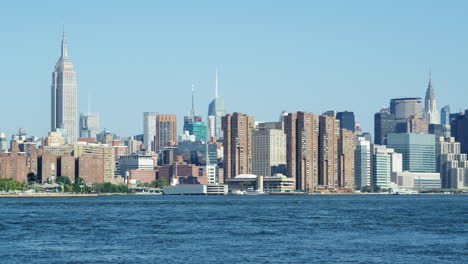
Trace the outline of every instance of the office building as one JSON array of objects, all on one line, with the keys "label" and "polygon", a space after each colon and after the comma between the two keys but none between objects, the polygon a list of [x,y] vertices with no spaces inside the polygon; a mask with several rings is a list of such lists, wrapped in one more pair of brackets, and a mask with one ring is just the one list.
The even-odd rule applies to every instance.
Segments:
[{"label": "office building", "polygon": [[55,70],[52,75],[51,96],[51,131],[56,131],[57,128],[65,128],[68,134],[69,143],[74,144],[77,140],[78,124],[77,119],[77,95],[76,74],[73,69],[73,64],[68,56],[67,43],[64,33],[62,40],[61,51],[61,55],[55,66]]},{"label": "office building", "polygon": [[380,145],[373,145],[372,150],[372,186],[376,186],[387,189],[391,187],[391,177],[393,170],[401,171],[402,163],[401,154],[395,153],[393,149]]},{"label": "office building", "polygon": [[[208,116],[213,116],[215,117],[214,124],[214,135],[217,139],[221,139],[223,137],[222,126],[222,119],[225,114],[224,98],[223,97],[218,95],[218,73],[216,70],[215,89],[215,94],[213,99],[210,103],[208,109]],[[213,137],[213,134],[209,136]]]},{"label": "office building", "polygon": [[355,157],[355,188],[359,188],[367,186],[371,186],[371,141],[363,137],[358,137],[356,142]]},{"label": "office building", "polygon": [[129,155],[127,156],[120,156],[117,160],[119,168],[119,175],[124,178],[126,179],[128,176],[128,172],[132,170],[154,170],[156,164],[154,159],[152,156],[144,155]]},{"label": "office building", "polygon": [[468,189],[468,167],[467,154],[463,154],[460,152],[461,148],[460,143],[455,141],[455,138],[451,137],[445,137],[447,138],[439,137],[436,142],[437,164],[437,170],[440,174],[441,180],[441,184],[442,188],[464,189]]},{"label": "office building", "polygon": [[343,112],[339,112],[336,114],[336,118],[340,121],[340,128],[342,129],[346,129],[350,131],[355,132],[355,117],[353,112],[345,111]]},{"label": "office building", "polygon": [[207,127],[204,122],[201,121],[201,117],[197,116],[196,115],[193,119],[186,116],[185,118],[184,116],[184,132],[187,131],[189,135],[194,136],[194,140],[197,141],[206,141],[207,131]]},{"label": "office building", "polygon": [[436,168],[435,159],[436,161],[435,152],[435,136],[430,134],[399,133],[401,134],[388,134],[387,146],[394,149],[397,152],[403,154],[403,170],[411,172],[426,172],[430,173],[435,172]]},{"label": "office building", "polygon": [[437,108],[435,93],[432,83],[432,79],[430,76],[428,86],[425,97],[425,104],[423,118],[429,122],[431,124],[440,124],[440,121],[439,112]]},{"label": "office building", "polygon": [[295,180],[295,190],[305,190],[312,193],[318,187],[319,169],[319,116],[310,113],[300,112],[295,113],[290,113],[284,117],[284,129],[286,136],[286,144],[287,176]]},{"label": "office building", "polygon": [[155,151],[154,146],[154,139],[156,135],[156,126],[158,113],[150,112],[144,112],[143,115],[143,142],[145,146],[147,152],[150,153]]},{"label": "office building", "polygon": [[450,125],[450,105],[445,105],[447,106],[442,107],[441,112],[441,124],[444,125]]},{"label": "office building", "polygon": [[79,121],[80,127],[80,131],[79,129],[80,134],[80,138],[96,138],[96,136],[99,132],[100,127],[99,124],[99,113],[93,113],[87,112],[89,113],[81,113],[80,116],[80,123]]},{"label": "office building", "polygon": [[374,142],[375,144],[384,145],[386,145],[387,139],[387,135],[392,133],[396,133],[396,123],[394,115],[389,112],[391,111],[387,108],[384,108],[374,115],[374,137],[375,135]]},{"label": "office building", "polygon": [[465,112],[453,114],[450,115],[451,134],[455,139],[458,143],[459,141],[461,145],[461,153],[463,153],[468,154],[468,108]]},{"label": "office building", "polygon": [[432,190],[441,188],[441,181],[439,173],[425,173],[417,172],[419,173],[403,171],[403,172],[394,173],[394,177],[396,181],[398,188],[403,189],[409,189],[422,191],[425,190]]},{"label": "office building", "polygon": [[252,142],[253,147],[252,151],[253,159],[253,174],[264,176],[272,176],[277,173],[286,174],[286,136],[282,129],[270,128],[262,124],[253,131]]},{"label": "office building", "polygon": [[236,112],[236,113],[225,115],[222,119],[223,139],[224,155],[224,172],[226,178],[233,178],[238,175],[243,174],[251,174],[253,170],[252,157],[252,134],[254,127],[254,118],[248,115]]},{"label": "office building", "polygon": [[391,99],[390,104],[390,113],[394,116],[396,121],[405,121],[412,116],[423,116],[423,111],[422,98],[418,97],[412,98],[401,98]]}]

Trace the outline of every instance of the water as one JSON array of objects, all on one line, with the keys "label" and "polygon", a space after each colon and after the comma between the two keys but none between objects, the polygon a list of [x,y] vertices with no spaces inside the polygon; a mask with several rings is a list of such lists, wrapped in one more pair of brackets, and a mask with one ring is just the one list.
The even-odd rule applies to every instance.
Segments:
[{"label": "water", "polygon": [[203,196],[115,196],[68,198],[0,198],[0,263],[221,263],[468,263],[468,196],[444,196],[430,195],[400,196],[363,195],[359,196]]}]

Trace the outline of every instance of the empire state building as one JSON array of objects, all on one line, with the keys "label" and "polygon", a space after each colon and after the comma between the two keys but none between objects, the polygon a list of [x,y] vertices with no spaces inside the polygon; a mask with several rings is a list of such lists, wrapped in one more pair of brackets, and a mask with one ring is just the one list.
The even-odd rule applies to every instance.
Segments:
[{"label": "empire state building", "polygon": [[65,34],[63,34],[61,49],[61,56],[58,60],[55,66],[55,70],[52,74],[51,99],[51,130],[56,132],[58,128],[65,130],[68,139],[68,143],[74,144],[77,140],[77,93],[76,74],[73,69],[73,64],[68,57],[67,42],[65,38]]}]

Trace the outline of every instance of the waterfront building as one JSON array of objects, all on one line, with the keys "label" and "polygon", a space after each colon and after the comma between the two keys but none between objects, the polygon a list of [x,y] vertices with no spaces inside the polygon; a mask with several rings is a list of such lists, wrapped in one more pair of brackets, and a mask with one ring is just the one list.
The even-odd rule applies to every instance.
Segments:
[{"label": "waterfront building", "polygon": [[277,173],[286,174],[286,136],[282,129],[276,129],[281,126],[281,123],[275,121],[274,124],[267,123],[267,124],[261,122],[253,132],[252,141],[253,169],[253,174],[264,176],[271,176]]},{"label": "waterfront building", "polygon": [[287,176],[295,180],[295,190],[304,190],[312,192],[318,187],[319,169],[319,116],[310,113],[300,112],[295,113],[290,113],[284,117],[284,129],[286,136],[286,144]]},{"label": "waterfront building", "polygon": [[367,186],[371,186],[371,141],[363,137],[358,137],[356,142],[355,157],[355,188],[359,188]]},{"label": "waterfront building", "polygon": [[392,166],[392,155],[395,153],[393,149],[380,145],[373,145],[372,150],[372,186],[388,189],[390,186],[391,177],[393,166],[397,167],[401,167],[401,162],[399,166],[396,164]]},{"label": "waterfront building", "polygon": [[80,134],[80,138],[96,138],[96,136],[99,132],[100,127],[99,124],[99,113],[93,113],[87,112],[89,113],[81,113],[80,116],[80,123],[79,121],[80,127],[80,131],[79,129]]},{"label": "waterfront building", "polygon": [[319,162],[318,171],[319,173],[318,184],[328,189],[337,189],[338,185],[338,139],[340,135],[340,131],[339,120],[328,116],[323,115],[319,117],[319,143],[318,147],[319,157]]},{"label": "waterfront building", "polygon": [[461,145],[461,153],[463,153],[468,154],[468,108],[465,112],[453,114],[450,115],[451,134],[455,139],[458,143],[459,141]]},{"label": "waterfront building", "polygon": [[223,135],[222,128],[222,119],[225,114],[224,98],[223,97],[218,95],[218,72],[216,69],[215,90],[215,94],[213,99],[210,103],[208,109],[208,116],[213,116],[215,117],[214,124],[214,136],[210,135],[211,137],[215,137],[218,139],[222,139],[224,134]]},{"label": "waterfront building", "polygon": [[121,156],[117,158],[118,167],[119,175],[125,179],[127,179],[128,175],[128,171],[135,170],[154,170],[155,166],[155,161],[153,157],[149,155],[129,155],[127,156]]},{"label": "waterfront building", "polygon": [[236,113],[225,115],[222,119],[223,140],[224,154],[224,172],[226,178],[232,178],[241,174],[251,174],[253,169],[252,158],[252,134],[254,127],[254,118],[248,115],[236,112]]},{"label": "waterfront building", "polygon": [[56,129],[61,127],[65,128],[68,134],[70,142],[68,142],[74,144],[77,140],[77,95],[76,74],[73,69],[73,64],[68,56],[67,43],[65,38],[65,34],[63,34],[61,48],[61,55],[55,66],[55,70],[52,75],[51,96],[51,131],[56,131]]},{"label": "waterfront building", "polygon": [[429,122],[431,124],[440,124],[439,110],[438,112],[436,101],[434,89],[432,85],[432,79],[430,75],[428,86],[425,97],[425,102],[424,113],[423,118]]},{"label": "waterfront building", "polygon": [[387,138],[387,146],[394,149],[397,152],[403,154],[403,170],[411,172],[426,172],[430,173],[435,172],[436,168],[435,159],[435,136],[430,134],[399,133],[401,134],[389,134]]},{"label": "waterfront building", "polygon": [[340,122],[340,128],[342,129],[346,129],[350,131],[355,132],[355,119],[354,112],[346,111],[342,112],[338,112],[336,115],[336,117]]},{"label": "waterfront building", "polygon": [[402,172],[398,172],[394,173],[392,177],[394,177],[397,185],[399,189],[427,190],[437,189],[441,189],[441,181],[439,173],[431,173],[411,172],[406,171]]},{"label": "waterfront building", "polygon": [[339,189],[343,190],[352,191],[355,185],[355,136],[353,132],[349,130],[345,129],[340,129],[340,136],[338,140],[338,166],[339,170],[338,175],[338,180],[337,184]]},{"label": "waterfront building", "polygon": [[460,143],[455,141],[455,138],[451,137],[439,137],[436,142],[437,164],[437,170],[440,174],[442,188],[464,189],[468,189],[468,167],[467,154],[463,154],[460,152],[461,148]]}]

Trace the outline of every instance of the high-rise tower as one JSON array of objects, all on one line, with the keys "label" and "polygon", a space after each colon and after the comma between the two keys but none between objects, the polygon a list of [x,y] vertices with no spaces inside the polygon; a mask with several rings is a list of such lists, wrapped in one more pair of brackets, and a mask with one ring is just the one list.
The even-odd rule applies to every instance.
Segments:
[{"label": "high-rise tower", "polygon": [[[206,120],[210,120],[210,116],[214,116],[215,122],[214,121],[215,129],[214,127],[215,133],[215,137],[219,139],[223,137],[222,128],[222,123],[221,118],[225,115],[224,102],[224,98],[220,96],[218,96],[218,72],[216,69],[215,90],[215,95],[208,108],[208,119]],[[210,135],[210,137],[212,136],[214,135]]]},{"label": "high-rise tower", "polygon": [[432,80],[431,75],[430,75],[428,87],[426,91],[425,99],[424,118],[424,119],[428,120],[430,124],[440,124],[439,111],[438,113],[436,102],[435,93],[432,84]]},{"label": "high-rise tower", "polygon": [[64,32],[62,39],[61,50],[61,55],[55,66],[55,70],[52,75],[51,98],[51,130],[55,131],[59,128],[65,128],[69,138],[69,143],[75,143],[77,139],[77,95],[76,74],[73,69],[73,64],[68,56],[67,43]]}]

